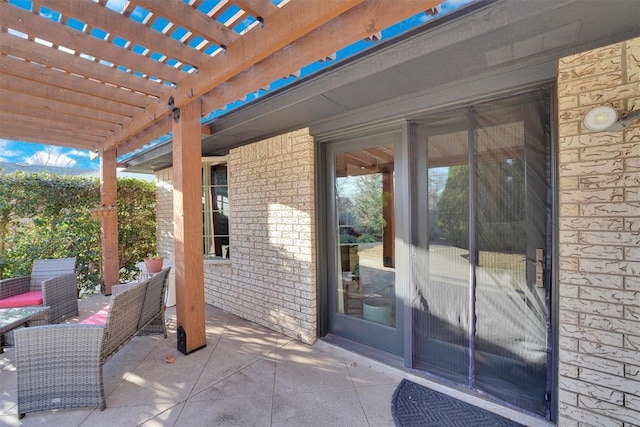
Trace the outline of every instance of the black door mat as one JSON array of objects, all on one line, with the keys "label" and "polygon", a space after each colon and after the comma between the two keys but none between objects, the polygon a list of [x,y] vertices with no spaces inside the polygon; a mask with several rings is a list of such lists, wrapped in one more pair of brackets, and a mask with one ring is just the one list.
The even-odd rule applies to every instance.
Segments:
[{"label": "black door mat", "polygon": [[403,379],[396,389],[392,399],[391,408],[394,421],[397,427],[444,427],[449,426],[462,427],[466,426],[473,427],[489,426],[494,427],[517,427],[522,425],[501,416],[456,399],[405,379]]}]

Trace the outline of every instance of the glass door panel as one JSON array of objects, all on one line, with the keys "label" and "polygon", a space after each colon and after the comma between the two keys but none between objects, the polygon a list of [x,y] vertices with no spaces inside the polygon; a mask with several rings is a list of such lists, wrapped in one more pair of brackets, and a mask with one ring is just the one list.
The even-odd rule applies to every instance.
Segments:
[{"label": "glass door panel", "polygon": [[546,253],[546,201],[545,168],[546,164],[544,122],[541,116],[544,110],[541,98],[501,101],[475,108],[475,118],[477,157],[477,232],[478,264],[476,268],[476,294],[475,387],[532,412],[545,414],[547,350],[547,312],[544,283],[536,283],[535,260],[537,251]]},{"label": "glass door panel", "polygon": [[399,131],[345,142],[329,144],[327,148],[327,168],[333,172],[328,183],[330,187],[329,211],[331,216],[328,224],[332,234],[329,238],[329,296],[329,332],[378,348],[398,354],[402,351],[402,339],[398,329],[397,313],[402,310],[402,303],[396,296],[395,205],[395,150],[400,137]]},{"label": "glass door panel", "polygon": [[395,295],[394,212],[393,208],[394,182],[393,145],[387,145],[336,154],[335,162],[336,166],[335,189],[338,227],[336,236],[339,273],[339,285],[336,291],[338,313],[372,322],[395,327]]},{"label": "glass door panel", "polygon": [[468,374],[469,291],[469,182],[467,116],[465,111],[431,118],[428,125],[416,129],[419,157],[426,160],[426,180],[420,199],[424,205],[416,209],[417,223],[427,225],[420,228],[414,247],[413,272],[416,300],[414,304],[418,309],[414,311],[414,341],[416,348],[414,355],[414,365],[458,382],[466,383]]}]

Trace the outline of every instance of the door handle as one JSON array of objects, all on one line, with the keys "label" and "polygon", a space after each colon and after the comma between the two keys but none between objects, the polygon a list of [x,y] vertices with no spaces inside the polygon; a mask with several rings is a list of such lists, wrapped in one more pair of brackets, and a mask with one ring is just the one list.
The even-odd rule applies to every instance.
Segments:
[{"label": "door handle", "polygon": [[541,248],[537,248],[535,253],[536,255],[535,260],[536,258],[535,265],[535,287],[544,287],[544,250]]}]

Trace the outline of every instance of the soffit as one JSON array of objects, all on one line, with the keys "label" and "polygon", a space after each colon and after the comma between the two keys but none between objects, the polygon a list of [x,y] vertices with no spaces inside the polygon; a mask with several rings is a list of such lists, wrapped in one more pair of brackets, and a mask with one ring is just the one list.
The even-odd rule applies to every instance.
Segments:
[{"label": "soffit", "polygon": [[[374,48],[366,55],[309,78],[305,81],[211,121],[212,135],[203,140],[203,151],[212,152],[252,141],[244,139],[242,133],[246,128],[263,129],[262,137],[301,127],[326,130],[344,116],[376,109],[386,110],[389,118],[396,112],[385,108],[398,100],[441,91],[447,91],[451,100],[464,99],[460,86],[488,76],[500,76],[516,70],[526,74],[528,69],[542,65],[548,68],[547,78],[556,78],[558,58],[635,37],[640,36],[640,11],[635,0],[609,2],[604,9],[600,3],[571,0],[524,2],[516,0],[485,3],[482,8],[470,11],[463,10],[451,20],[431,22],[408,37],[403,37]],[[329,104],[337,106],[331,111],[315,107]],[[301,111],[311,112],[301,119]]]}]

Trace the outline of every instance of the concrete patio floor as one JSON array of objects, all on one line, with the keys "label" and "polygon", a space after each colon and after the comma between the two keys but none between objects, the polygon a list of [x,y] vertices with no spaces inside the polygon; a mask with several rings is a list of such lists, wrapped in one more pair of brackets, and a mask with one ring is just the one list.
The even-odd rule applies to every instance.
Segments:
[{"label": "concrete patio floor", "polygon": [[[160,336],[136,337],[107,362],[104,368],[104,375],[107,410],[101,411],[96,408],[30,413],[22,420],[17,419],[16,375],[13,348],[7,348],[0,356],[0,425],[5,426],[303,426],[392,426],[391,401],[394,390],[403,377],[451,394],[439,385],[321,341],[312,346],[307,345],[213,307],[206,306],[207,347],[186,356],[176,351],[175,308],[168,308],[169,338],[165,340]],[[99,294],[80,299],[80,320],[108,304],[108,298]],[[550,425],[482,400],[482,406],[527,425]],[[475,398],[461,393],[460,399],[471,401]],[[173,356],[175,361],[168,364],[166,356]]]}]

